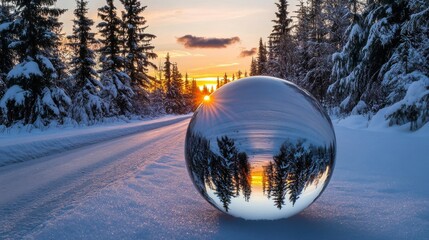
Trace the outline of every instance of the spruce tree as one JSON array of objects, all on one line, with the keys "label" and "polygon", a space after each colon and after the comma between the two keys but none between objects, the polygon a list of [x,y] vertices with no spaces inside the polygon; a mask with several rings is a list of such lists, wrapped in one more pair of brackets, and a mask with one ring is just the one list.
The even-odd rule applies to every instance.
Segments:
[{"label": "spruce tree", "polygon": [[54,32],[59,37],[55,41],[55,47],[50,50],[49,55],[49,59],[56,70],[58,76],[57,85],[63,88],[68,92],[71,84],[67,81],[70,81],[69,77],[69,73],[67,64],[65,61],[67,52],[63,50],[66,48],[64,43],[66,40],[65,33],[63,32],[62,23],[58,22],[58,18],[55,22],[56,27],[54,28]]},{"label": "spruce tree", "polygon": [[102,119],[106,113],[105,104],[99,96],[100,92],[103,88],[103,86],[97,78],[97,73],[95,69],[96,64],[95,60],[95,52],[90,48],[96,43],[95,34],[91,32],[91,28],[95,22],[87,17],[88,11],[88,1],[82,0],[76,0],[77,6],[74,12],[75,16],[73,30],[73,35],[68,36],[69,43],[68,44],[73,51],[73,57],[70,63],[72,77],[74,84],[71,94],[73,103],[70,112],[73,119],[82,124],[90,124]]},{"label": "spruce tree", "polygon": [[184,91],[185,95],[189,94],[189,93],[191,90],[191,85],[189,81],[189,78],[188,73],[185,73],[184,89]]},{"label": "spruce tree", "polygon": [[170,58],[168,53],[166,57],[166,61],[164,64],[164,75],[166,82],[166,90],[165,109],[167,114],[182,114],[186,111],[185,108],[186,104],[185,104],[182,91],[183,87],[183,83],[182,76],[179,71],[177,65],[170,62]]},{"label": "spruce tree", "polygon": [[165,114],[165,104],[164,99],[165,101],[165,95],[163,83],[161,78],[157,79],[155,79],[152,83],[152,91],[150,94],[150,103],[151,101],[150,107],[151,109],[150,114],[155,115],[160,115]]},{"label": "spruce tree", "polygon": [[128,116],[134,112],[132,99],[135,95],[130,85],[130,78],[123,70],[125,65],[125,61],[121,54],[121,48],[122,44],[121,37],[121,31],[122,21],[117,15],[117,11],[112,0],[106,0],[107,4],[105,6],[98,9],[98,14],[102,21],[98,25],[101,39],[99,40],[102,46],[99,50],[100,55],[101,69],[99,72],[101,77],[101,81],[104,86],[102,97],[105,102],[110,103],[107,107],[109,112],[109,116],[114,116],[123,115]]},{"label": "spruce tree", "polygon": [[[274,24],[272,32],[269,38],[269,56],[268,63],[269,69],[265,72],[272,76],[278,77],[291,80],[293,67],[292,61],[294,58],[293,49],[294,51],[293,41],[291,33],[292,25],[291,27],[292,20],[289,16],[289,13],[287,9],[288,5],[287,0],[280,0],[276,5],[278,9],[276,13],[276,18],[277,19],[273,20]],[[262,74],[266,74],[262,70]]]},{"label": "spruce tree", "polygon": [[186,104],[183,92],[183,82],[182,75],[179,71],[178,67],[176,62],[176,64],[173,64],[172,75],[172,86],[170,94],[174,95],[175,109],[174,113],[179,114],[183,114],[187,112],[186,108]]},{"label": "spruce tree", "polygon": [[329,31],[326,20],[327,19],[326,4],[321,0],[313,0],[310,5],[308,19],[310,27],[308,43],[307,50],[308,48],[308,70],[302,82],[302,86],[316,97],[320,101],[324,100],[330,82],[329,82],[332,65],[330,59],[330,57],[334,51],[328,41]]},{"label": "spruce tree", "polygon": [[124,41],[125,71],[129,76],[131,81],[131,86],[135,94],[134,105],[135,108],[140,114],[149,102],[148,95],[148,90],[155,78],[149,75],[149,68],[156,69],[156,65],[149,60],[157,58],[157,55],[153,52],[154,46],[150,43],[156,36],[152,34],[146,33],[147,26],[147,22],[143,15],[143,13],[147,6],[142,6],[139,0],[120,0],[125,9],[123,13]]},{"label": "spruce tree", "polygon": [[162,79],[163,66],[162,65],[160,61],[159,64],[156,70],[155,79],[152,83],[151,85],[150,100],[150,110],[149,114],[154,115],[160,115],[165,114],[165,90],[164,86],[165,84]]},{"label": "spruce tree", "polygon": [[165,111],[168,115],[173,113],[173,97],[174,97],[172,93],[172,62],[171,64],[169,53],[167,53],[164,64],[163,73],[164,71],[165,91]]},{"label": "spruce tree", "polygon": [[13,17],[11,11],[12,6],[10,6],[6,1],[1,1],[0,10],[0,100],[6,90],[6,86],[5,82],[7,74],[13,68],[14,62],[13,64],[14,56],[12,50],[9,46],[13,39],[12,33],[11,28],[12,30]]},{"label": "spruce tree", "polygon": [[171,64],[169,53],[167,53],[165,60],[163,69],[164,75],[165,84],[166,90],[170,89],[171,88],[172,72],[172,62]]},{"label": "spruce tree", "polygon": [[401,125],[410,123],[410,130],[414,131],[420,128],[429,122],[429,22],[429,1],[413,0],[410,1],[399,1],[398,5],[393,4],[393,9],[398,11],[398,15],[393,15],[392,18],[398,17],[402,17],[404,21],[400,26],[399,42],[392,55],[380,71],[380,76],[384,76],[380,87],[387,90],[387,107],[385,116],[390,125]]},{"label": "spruce tree", "polygon": [[192,92],[193,106],[192,111],[195,111],[201,103],[200,98],[201,92],[200,94],[200,89],[198,87],[197,82],[194,78],[192,81],[192,87],[191,85]]},{"label": "spruce tree", "polygon": [[267,60],[268,62],[267,55],[268,54],[266,48],[266,47],[263,42],[262,38],[260,38],[258,51],[257,66],[256,75],[267,75],[268,72],[267,67]]},{"label": "spruce tree", "polygon": [[257,65],[257,61],[252,57],[250,69],[250,76],[257,76],[258,74]]},{"label": "spruce tree", "polygon": [[298,10],[294,13],[296,13],[297,22],[295,26],[296,31],[295,34],[296,49],[294,50],[296,59],[294,65],[294,76],[298,85],[303,86],[304,82],[303,81],[306,75],[309,70],[309,62],[310,58],[309,51],[310,24],[309,13],[309,7],[305,4],[303,0],[301,0],[298,6]]},{"label": "spruce tree", "polygon": [[326,0],[324,7],[326,14],[325,20],[327,25],[328,31],[328,43],[331,45],[330,48],[335,51],[340,51],[344,44],[346,39],[345,34],[348,27],[351,23],[351,17],[352,13],[350,11],[350,0]]},{"label": "spruce tree", "polygon": [[186,112],[192,112],[193,105],[192,90],[192,85],[189,79],[188,73],[185,74],[184,89],[183,96],[184,96],[186,108]]},{"label": "spruce tree", "polygon": [[58,36],[55,32],[61,25],[57,18],[66,11],[65,10],[53,7],[55,0],[15,0],[11,1],[16,7],[16,18],[12,27],[16,37],[10,45],[16,52],[20,62],[7,74],[6,81],[8,89],[0,102],[1,114],[1,122],[7,126],[14,124],[30,125],[36,127],[43,127],[53,123],[62,123],[67,112],[67,109],[71,101],[65,91],[61,88],[57,87],[58,75],[53,63],[51,61],[52,57],[52,53],[58,46]]}]

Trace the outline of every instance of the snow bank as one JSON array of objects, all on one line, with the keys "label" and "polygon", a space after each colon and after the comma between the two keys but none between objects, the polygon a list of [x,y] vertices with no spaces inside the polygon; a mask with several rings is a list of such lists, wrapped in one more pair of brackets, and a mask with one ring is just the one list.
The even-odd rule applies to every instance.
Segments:
[{"label": "snow bank", "polygon": [[45,132],[21,133],[4,133],[0,134],[0,167],[11,164],[30,160],[63,152],[69,150],[112,139],[145,131],[165,126],[190,118],[190,114],[183,116],[169,116],[154,120],[141,121],[132,123],[111,125],[112,126],[96,126],[83,128],[55,129],[51,129]]},{"label": "snow bank", "polygon": [[391,126],[389,124],[389,120],[386,120],[386,116],[389,110],[389,108],[382,109],[373,116],[363,115],[352,115],[342,118],[337,118],[333,117],[331,121],[338,126],[343,127],[350,129],[358,129],[370,131],[383,132],[402,132],[407,133],[413,135],[423,135],[429,136],[429,124],[426,124],[421,128],[414,132],[410,131],[411,123],[407,123],[401,126],[397,125]]}]

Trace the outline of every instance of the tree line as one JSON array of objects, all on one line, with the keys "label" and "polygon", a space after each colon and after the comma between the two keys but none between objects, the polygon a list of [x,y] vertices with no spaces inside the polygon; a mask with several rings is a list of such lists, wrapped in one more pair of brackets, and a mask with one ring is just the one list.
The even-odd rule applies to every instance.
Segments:
[{"label": "tree line", "polygon": [[371,117],[382,109],[386,119],[390,125],[402,125],[410,122],[410,130],[416,130],[429,121],[429,2],[424,0],[369,0],[365,1],[355,0],[301,0],[295,13],[296,17],[295,21],[290,17],[287,0],[278,0],[273,29],[266,43],[260,39],[257,57],[252,59],[250,67],[250,76],[267,75],[292,81],[310,92],[333,113],[342,116],[352,114],[364,114]]},{"label": "tree line", "polygon": [[119,0],[125,10],[119,12],[113,0],[106,0],[106,4],[98,9],[98,15],[101,21],[97,26],[98,32],[94,31],[94,21],[88,17],[88,1],[76,0],[76,9],[74,10],[73,31],[71,35],[64,36],[59,18],[66,10],[55,7],[56,1],[46,0],[35,1],[31,0],[1,0],[0,15],[0,125],[10,127],[15,125],[42,128],[51,125],[70,123],[88,125],[111,118],[129,118],[133,116],[144,116],[167,113],[181,114],[190,111],[181,100],[176,94],[182,94],[182,85],[173,79],[181,78],[177,68],[172,65],[165,69],[168,79],[166,89],[161,92],[157,91],[158,82],[155,77],[150,75],[149,71],[158,67],[151,61],[158,57],[151,42],[156,36],[146,32],[147,24],[144,14],[146,8],[137,0]]}]

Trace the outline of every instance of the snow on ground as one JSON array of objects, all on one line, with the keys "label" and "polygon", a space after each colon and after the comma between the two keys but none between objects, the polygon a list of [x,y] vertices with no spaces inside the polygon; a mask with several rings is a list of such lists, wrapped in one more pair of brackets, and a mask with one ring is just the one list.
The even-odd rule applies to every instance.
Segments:
[{"label": "snow on ground", "polygon": [[65,128],[52,128],[45,131],[21,132],[14,131],[10,133],[6,133],[0,134],[0,167],[14,163],[26,161],[81,147],[115,138],[121,137],[135,133],[146,131],[175,123],[189,117],[189,115],[183,116],[168,116],[152,120],[140,121],[136,121],[132,123],[114,123],[107,125],[103,125],[75,128],[71,127]]},{"label": "snow on ground", "polygon": [[183,150],[185,127],[183,127],[183,138],[168,142],[173,151],[142,167],[131,177],[117,181],[101,190],[97,194],[71,206],[57,217],[46,221],[25,238],[32,239],[219,239],[314,239],[429,239],[429,176],[427,172],[429,168],[429,126],[425,127],[416,133],[405,132],[400,129],[386,131],[348,128],[346,123],[335,124],[338,146],[337,164],[330,184],[327,189],[316,202],[303,212],[289,219],[274,221],[247,221],[226,216],[213,208],[200,197],[192,184],[186,171]]}]

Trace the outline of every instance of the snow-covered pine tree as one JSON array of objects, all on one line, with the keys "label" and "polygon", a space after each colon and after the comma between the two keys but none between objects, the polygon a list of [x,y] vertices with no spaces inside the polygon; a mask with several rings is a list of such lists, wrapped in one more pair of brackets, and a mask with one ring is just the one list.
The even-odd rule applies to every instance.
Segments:
[{"label": "snow-covered pine tree", "polygon": [[256,76],[258,75],[257,66],[257,61],[252,57],[250,69],[250,76]]},{"label": "snow-covered pine tree", "polygon": [[325,0],[324,7],[325,14],[326,18],[325,19],[328,30],[328,43],[331,45],[330,48],[334,49],[336,52],[341,50],[344,45],[346,38],[345,34],[348,27],[351,23],[352,19],[352,14],[350,8],[350,0]]},{"label": "snow-covered pine tree", "polygon": [[9,44],[11,43],[13,38],[12,34],[11,29],[13,18],[11,11],[12,6],[6,1],[2,0],[0,4],[0,100],[6,90],[5,80],[8,73],[13,67],[14,63],[13,64],[14,56],[11,48],[9,48]]},{"label": "snow-covered pine tree", "polygon": [[195,111],[197,109],[201,102],[200,99],[200,90],[197,85],[197,83],[195,79],[193,79],[191,84],[193,104],[192,111]]},{"label": "snow-covered pine tree", "polygon": [[292,25],[291,27],[292,20],[289,16],[288,17],[289,13],[287,9],[288,5],[287,0],[280,0],[276,5],[278,9],[275,14],[277,19],[273,20],[274,24],[272,32],[269,37],[269,54],[267,74],[272,76],[290,80],[292,80],[293,70],[293,61],[295,57],[293,52],[295,48],[291,33]]},{"label": "snow-covered pine tree", "polygon": [[106,0],[107,4],[104,6],[98,9],[98,14],[102,21],[98,25],[100,35],[101,39],[99,40],[102,46],[99,50],[101,66],[100,74],[101,82],[104,87],[102,95],[103,100],[107,103],[109,103],[107,107],[108,111],[108,116],[128,116],[134,112],[133,105],[133,101],[134,93],[130,84],[130,77],[123,71],[125,63],[124,59],[121,55],[121,49],[122,43],[120,37],[122,23],[121,19],[117,16],[117,11],[112,0]]},{"label": "snow-covered pine tree", "polygon": [[301,86],[310,92],[320,101],[324,100],[330,82],[329,82],[332,66],[330,59],[331,55],[334,51],[329,43],[329,30],[327,24],[327,20],[326,3],[321,0],[313,0],[310,5],[308,18],[310,26],[309,31],[309,38],[307,47],[309,60],[308,61],[308,70],[304,78],[301,82]]},{"label": "snow-covered pine tree", "polygon": [[[331,75],[331,84],[328,89],[328,100],[330,105],[334,108],[339,107],[340,111],[347,114],[352,112],[353,109],[355,113],[361,113],[367,108],[366,103],[360,101],[360,95],[361,95],[364,87],[360,86],[362,90],[356,91],[358,86],[357,78],[362,78],[357,76],[363,73],[361,67],[357,68],[358,64],[362,61],[361,56],[361,51],[365,45],[369,29],[364,29],[364,15],[368,15],[367,11],[360,14],[357,13],[357,1],[354,1],[351,5],[353,18],[352,23],[346,31],[347,40],[341,51],[334,53],[332,57],[333,63],[333,67]],[[367,9],[374,8],[374,5],[369,5]],[[355,109],[354,108],[360,102],[360,107]]]},{"label": "snow-covered pine tree", "polygon": [[172,62],[171,64],[169,53],[167,53],[165,60],[163,69],[165,86],[165,102],[164,100],[165,108],[165,112],[168,114],[172,114],[173,110],[172,109],[171,98],[172,98],[171,94],[168,93],[171,92],[172,86]]},{"label": "snow-covered pine tree", "polygon": [[169,54],[167,54],[165,63],[164,64],[164,75],[166,82],[166,92],[165,107],[166,113],[171,114],[181,114],[185,112],[184,107],[185,109],[185,104],[182,92],[183,85],[182,76],[178,69],[177,64],[172,64],[170,60]]},{"label": "snow-covered pine tree", "polygon": [[355,20],[348,30],[348,40],[341,52],[335,54],[333,58],[335,63],[332,74],[333,83],[329,88],[334,104],[338,104],[343,113],[363,113],[367,112],[374,113],[386,107],[388,107],[379,113],[388,118],[390,125],[411,123],[411,130],[417,129],[429,121],[429,77],[428,62],[429,42],[428,38],[429,20],[429,2],[422,0],[394,0],[390,1],[373,1],[361,14],[356,16]]},{"label": "snow-covered pine tree", "polygon": [[185,101],[186,108],[186,112],[192,112],[193,104],[192,89],[192,85],[189,79],[188,73],[185,74],[184,89],[184,94],[183,94]]},{"label": "snow-covered pine tree", "polygon": [[153,115],[160,115],[165,114],[165,105],[164,101],[165,99],[165,95],[163,83],[162,78],[162,66],[158,66],[158,75],[159,77],[154,80],[151,84],[152,86],[152,90],[149,96],[150,96],[150,103],[151,101],[150,108],[150,114]]},{"label": "snow-covered pine tree", "polygon": [[296,45],[296,49],[294,50],[295,54],[294,69],[294,77],[298,85],[302,86],[304,85],[303,81],[308,71],[309,67],[309,62],[310,58],[309,53],[309,48],[310,26],[308,0],[306,5],[303,0],[301,0],[298,6],[298,10],[295,12],[297,20],[295,27],[294,25],[295,31],[295,37],[294,35]]},{"label": "snow-covered pine tree", "polygon": [[69,73],[67,64],[65,61],[67,52],[63,50],[65,49],[64,42],[66,42],[66,38],[65,34],[62,30],[63,23],[59,22],[58,23],[58,19],[53,19],[53,25],[57,26],[53,30],[58,37],[55,41],[55,47],[51,49],[49,53],[46,53],[49,55],[49,59],[56,70],[58,76],[57,85],[61,87],[67,91],[71,85],[68,81],[69,81]]},{"label": "snow-covered pine tree", "polygon": [[75,16],[73,30],[73,34],[67,37],[69,41],[68,46],[70,46],[73,51],[73,57],[70,63],[72,69],[70,70],[74,84],[71,94],[73,103],[70,110],[71,118],[78,122],[80,124],[91,124],[102,119],[105,115],[106,112],[105,105],[99,95],[103,87],[99,80],[97,78],[97,73],[95,69],[96,64],[95,60],[95,52],[90,48],[96,43],[95,34],[90,31],[94,23],[95,22],[87,17],[88,11],[88,1],[84,0],[76,0],[77,6],[74,12]]},{"label": "snow-covered pine tree", "polygon": [[145,32],[147,28],[146,20],[142,15],[147,6],[142,6],[139,0],[120,0],[125,9],[123,13],[124,38],[125,67],[125,71],[129,76],[131,80],[131,86],[135,94],[134,101],[134,107],[137,112],[141,114],[143,113],[149,102],[148,93],[151,82],[156,79],[148,74],[149,68],[156,69],[156,65],[149,60],[157,58],[157,54],[153,52],[154,47],[150,42],[157,36]]},{"label": "snow-covered pine tree", "polygon": [[[399,44],[386,64],[381,68],[380,73],[383,78],[381,84],[383,89],[387,89],[387,105],[392,105],[386,109],[385,117],[389,120],[389,125],[402,125],[410,122],[410,130],[417,130],[429,121],[429,2],[422,0],[412,0],[408,1],[402,1],[403,5],[399,4],[400,14],[407,20],[400,25]],[[400,8],[405,4],[405,8]]]},{"label": "snow-covered pine tree", "polygon": [[267,61],[267,71],[270,73],[267,75],[275,77],[280,77],[279,74],[280,73],[279,69],[279,65],[276,58],[275,59],[273,43],[271,36],[268,39],[268,45],[267,52],[268,50]]},{"label": "snow-covered pine tree", "polygon": [[54,8],[55,0],[12,0],[16,7],[16,19],[13,24],[13,30],[17,37],[9,46],[15,50],[19,58],[19,63],[7,75],[6,82],[8,89],[0,102],[1,116],[0,123],[10,126],[14,124],[30,125],[36,127],[43,127],[57,122],[62,123],[66,114],[71,101],[64,90],[56,86],[58,78],[57,71],[50,59],[52,57],[51,52],[57,48],[58,35],[55,33],[55,29],[59,27],[58,17],[66,11],[62,9]]},{"label": "snow-covered pine tree", "polygon": [[190,92],[191,86],[189,81],[189,77],[187,72],[185,73],[184,88],[184,93],[187,94]]},{"label": "snow-covered pine tree", "polygon": [[260,38],[258,51],[257,66],[257,71],[256,75],[267,75],[268,73],[267,65],[268,59],[268,53],[265,45],[263,42],[262,38]]},{"label": "snow-covered pine tree", "polygon": [[166,90],[171,88],[172,72],[172,62],[171,64],[169,53],[167,53],[164,64],[163,69],[165,84],[165,86]]},{"label": "snow-covered pine tree", "polygon": [[180,114],[188,113],[187,112],[186,104],[183,92],[183,82],[182,75],[179,70],[177,64],[173,64],[172,75],[172,92],[175,97],[176,112],[174,113]]}]

